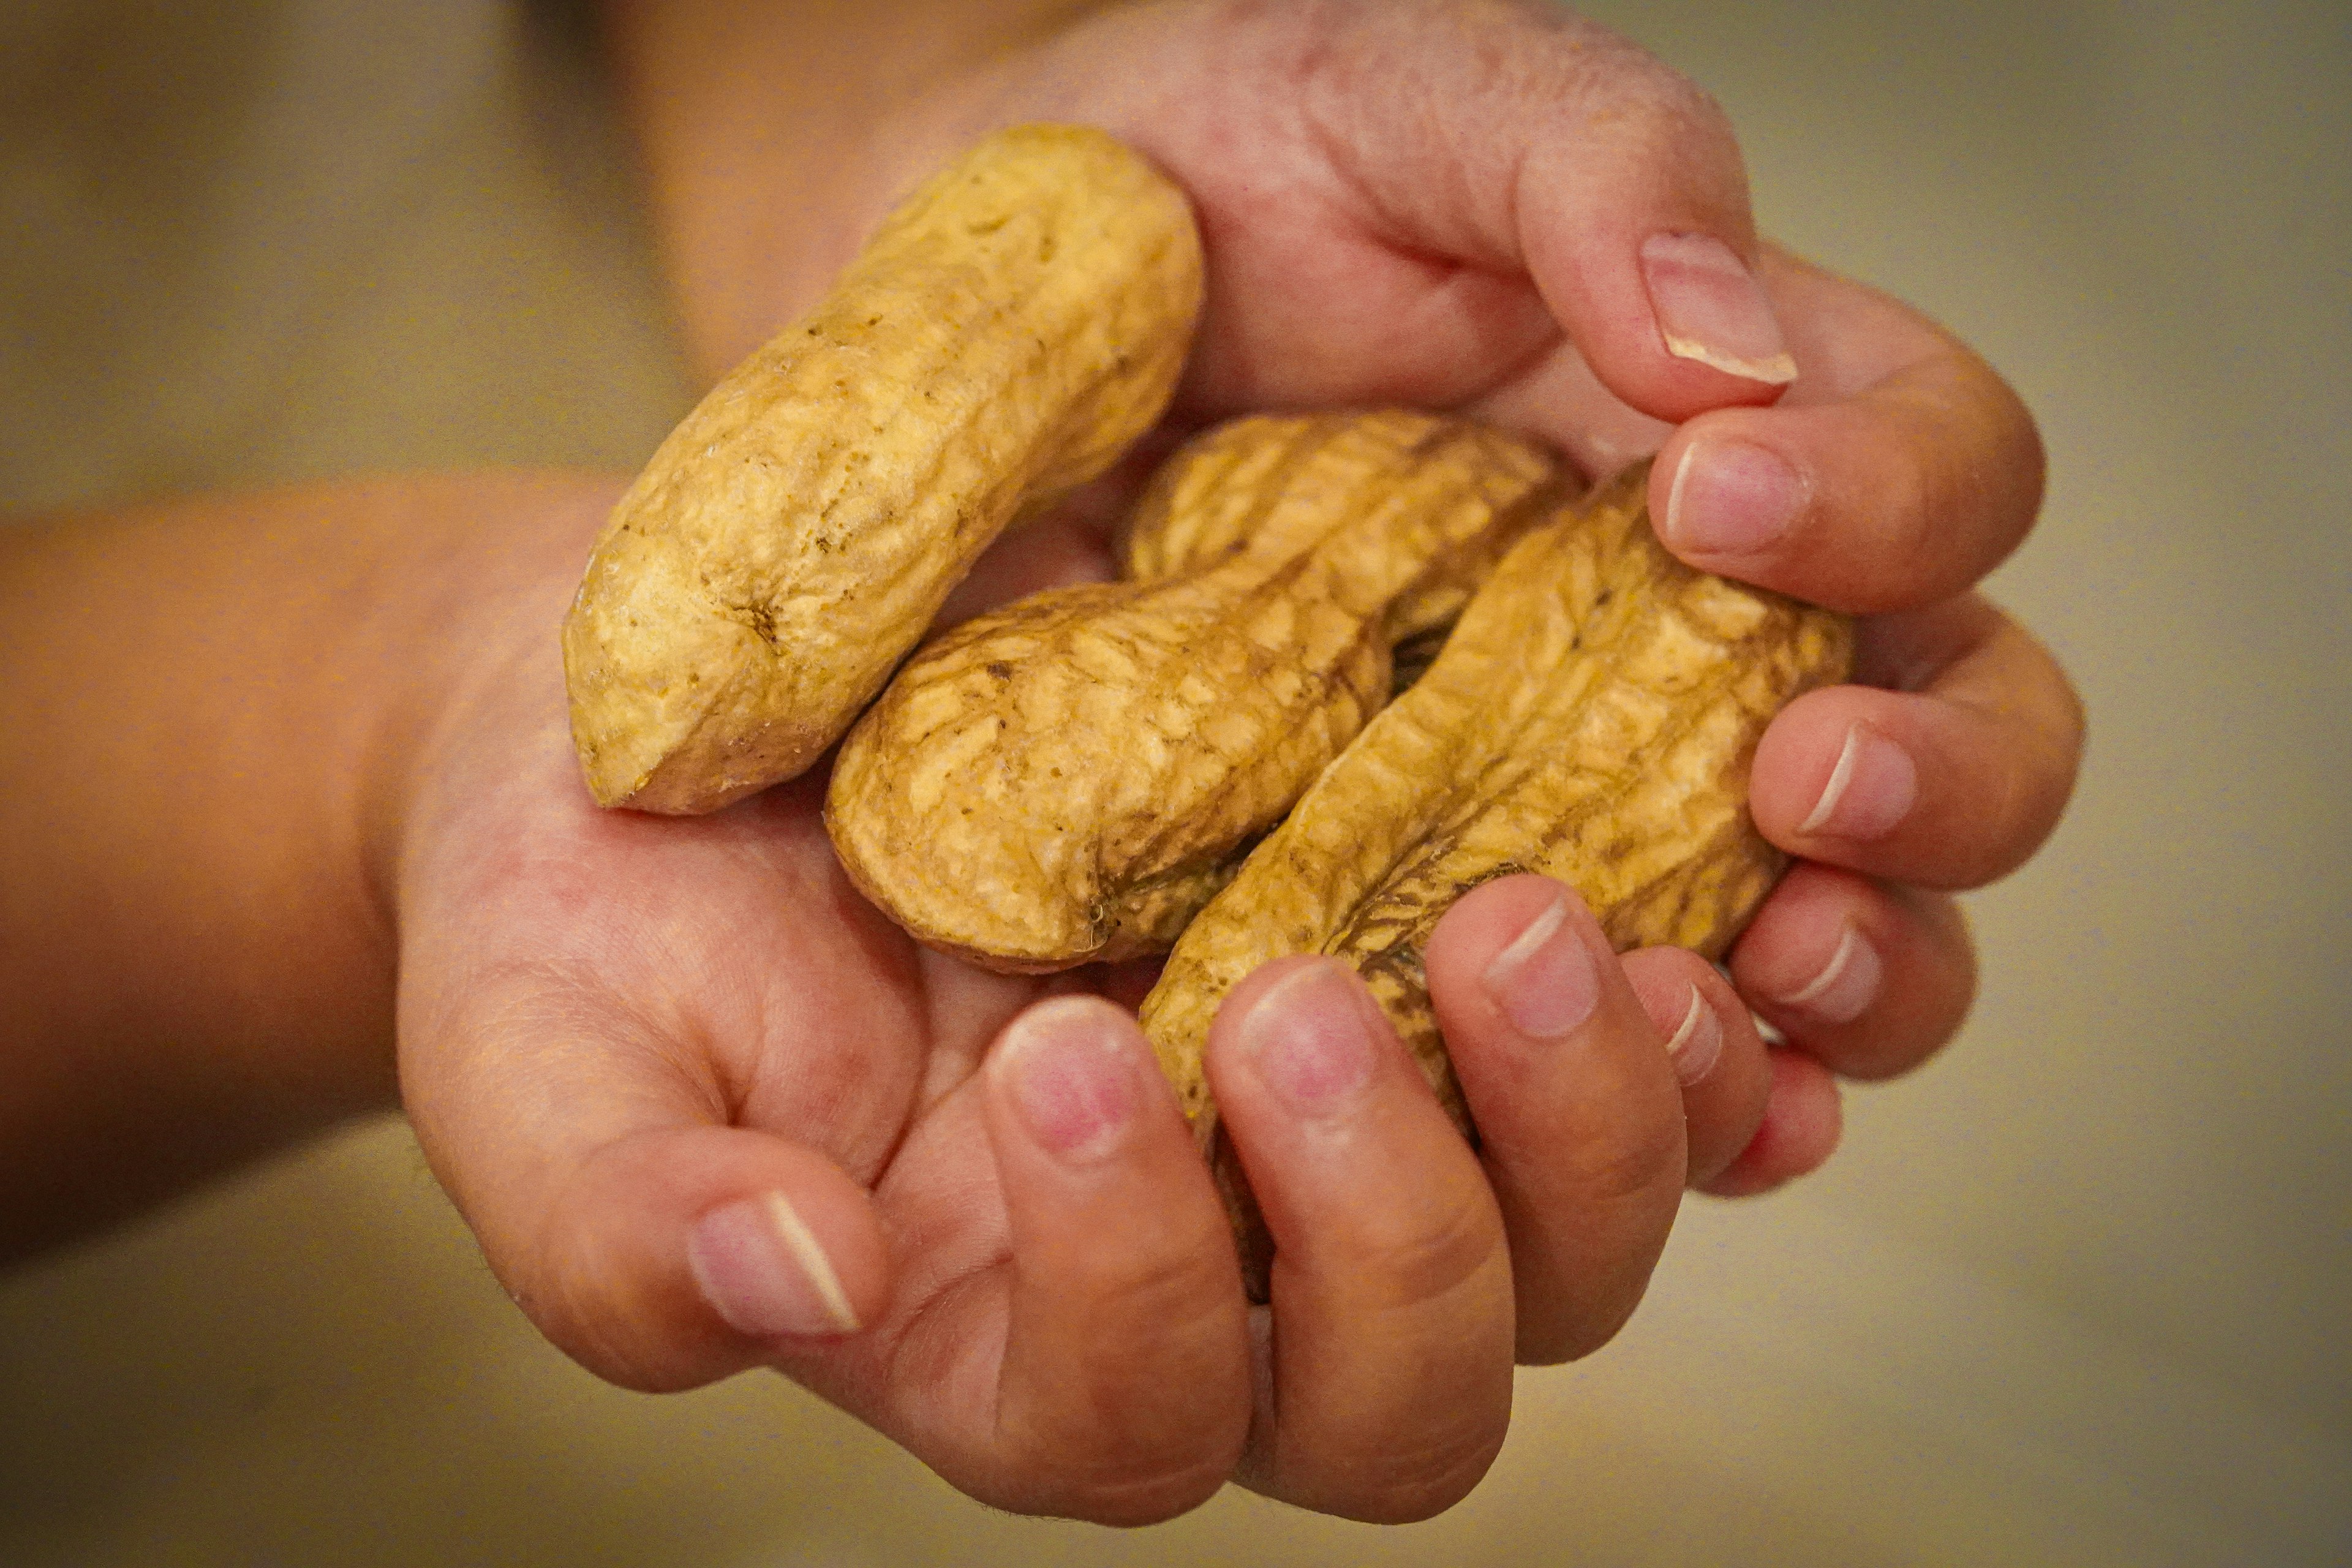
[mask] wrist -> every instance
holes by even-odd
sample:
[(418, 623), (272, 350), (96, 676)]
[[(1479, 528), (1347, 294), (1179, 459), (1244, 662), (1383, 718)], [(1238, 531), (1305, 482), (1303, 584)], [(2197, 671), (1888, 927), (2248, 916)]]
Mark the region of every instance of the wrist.
[(0, 732), (0, 1256), (64, 1238), (351, 1115), (391, 1104), (398, 927), (393, 875), (429, 743), (462, 701), (477, 659), (495, 659), (532, 581), (550, 604), (539, 632), (549, 647), (609, 482), (431, 479), (378, 481), (184, 501), (13, 530), (0, 553), (0, 669), (13, 700)]

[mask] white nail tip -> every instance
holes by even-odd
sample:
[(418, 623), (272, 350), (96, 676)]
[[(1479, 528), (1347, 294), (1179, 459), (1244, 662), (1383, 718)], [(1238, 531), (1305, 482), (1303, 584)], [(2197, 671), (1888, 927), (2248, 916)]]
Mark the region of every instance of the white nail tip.
[(1722, 1037), (1719, 1024), (1712, 1029), (1704, 1026), (1715, 1020), (1697, 986), (1692, 985), (1688, 1008), (1665, 1047), (1679, 1081), (1686, 1087), (1698, 1081), (1711, 1070), (1721, 1052)]
[(1704, 1000), (1696, 987), (1690, 987), (1690, 1000), (1685, 1015), (1666, 1045), (1669, 1056), (1677, 1054), (1688, 1043), (1699, 1022), (1705, 1009)]
[(856, 1333), (861, 1326), (857, 1315), (830, 1262), (813, 1233), (781, 1194), (771, 1194), (765, 1205), (774, 1232), (817, 1293), (835, 1328), (843, 1333)]
[(1519, 935), (1490, 962), (1485, 975), (1491, 984), (1513, 973), (1559, 930), (1568, 917), (1564, 901), (1556, 898), (1548, 909), (1530, 922)]
[(1840, 753), (1816, 805), (1797, 829), (1800, 834), (1811, 834), (1817, 831), (1829, 821), (1851, 784), (1861, 748), (1861, 735), (1859, 724), (1849, 727)]
[(1821, 1022), (1841, 1025), (1859, 1016), (1874, 999), (1880, 982), (1880, 963), (1877, 953), (1850, 923), (1845, 929), (1834, 952), (1821, 972), (1802, 988), (1781, 998), (1783, 1005), (1806, 1012)]
[(1670, 542), (1677, 539), (1680, 531), (1681, 509), (1687, 480), (1695, 469), (1700, 448), (1696, 441), (1685, 447), (1669, 488), (1663, 529), (1663, 537)]
[(1732, 375), (1767, 384), (1782, 385), (1795, 381), (1799, 372), (1792, 356), (1783, 352), (1760, 359), (1744, 358), (1722, 352), (1697, 339), (1661, 331), (1667, 352), (1675, 357), (1704, 364)]

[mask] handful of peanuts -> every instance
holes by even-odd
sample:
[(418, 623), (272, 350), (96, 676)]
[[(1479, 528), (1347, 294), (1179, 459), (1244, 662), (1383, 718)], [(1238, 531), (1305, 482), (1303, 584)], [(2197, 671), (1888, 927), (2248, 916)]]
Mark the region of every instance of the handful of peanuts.
[(1787, 701), (1850, 670), (1853, 630), (1844, 617), (1685, 567), (1648, 526), (1645, 465), (1584, 492), (1579, 476), (1530, 440), (1461, 419), (1398, 410), (1242, 418), (1204, 432), (1168, 459), (1128, 524), (1120, 581), (1046, 591), (923, 640), (943, 599), (1003, 530), (1101, 474), (1162, 417), (1181, 373), (1203, 294), (1202, 248), (1184, 195), (1114, 138), (1081, 127), (1024, 126), (997, 134), (929, 181), (893, 215), (823, 302), (728, 376), (663, 444), (600, 535), (562, 634), (574, 741), (598, 803), (666, 813), (705, 813), (805, 770), (839, 741), (824, 815), (842, 864), (867, 897), (921, 942), (990, 967), (1028, 973), (1167, 952), (1140, 1017), (1227, 1196), (1253, 1297), (1263, 1300), (1270, 1246), (1217, 1117), (1202, 1061), (1210, 1022), (1225, 993), (1259, 964), (1293, 952), (1335, 954), (1359, 970), (1459, 1126), (1475, 1137), (1430, 1006), (1420, 951), (1442, 913), (1483, 880), (1533, 870), (1576, 886), (1618, 949), (1668, 942), (1719, 956), (1764, 898), (1783, 864), (1748, 816), (1747, 773), (1763, 729)]

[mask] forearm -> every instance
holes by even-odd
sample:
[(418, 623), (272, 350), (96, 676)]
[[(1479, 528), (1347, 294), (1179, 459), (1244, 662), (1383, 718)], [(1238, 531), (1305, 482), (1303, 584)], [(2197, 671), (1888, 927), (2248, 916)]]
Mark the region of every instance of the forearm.
[(919, 144), (909, 121), (883, 135), (898, 108), (923, 100), (922, 127), (947, 127), (955, 118), (941, 103), (972, 67), (1104, 5), (1104, 0), (909, 0), (902, 5), (818, 0), (606, 0), (604, 30), (622, 106), (639, 150), (651, 211), (698, 374), (714, 380), (814, 298), (904, 186), (954, 149)]
[(547, 569), (545, 507), (533, 480), (395, 480), (173, 503), (0, 531), (0, 673), (11, 707), (0, 741), (0, 1257), (30, 1249), (115, 1217), (236, 1162), (391, 1099), (395, 919), (386, 895), (412, 762), (486, 632), (485, 607)]

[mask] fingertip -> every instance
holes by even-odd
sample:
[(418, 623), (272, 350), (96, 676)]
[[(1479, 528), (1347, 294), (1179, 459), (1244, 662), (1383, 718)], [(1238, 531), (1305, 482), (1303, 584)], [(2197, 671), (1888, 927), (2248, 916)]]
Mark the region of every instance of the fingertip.
[(1976, 957), (1965, 914), (1949, 895), (1868, 879), (1815, 862), (1795, 865), (1753, 919), (1731, 954), (1731, 972), (1741, 996), (1795, 1046), (1841, 1076), (1881, 1080), (1915, 1068), (1956, 1036), (1973, 1002), (1977, 980)]
[(1623, 962), (1628, 979), (1665, 1049), (1678, 1082), (1686, 1089), (1706, 1079), (1720, 1064), (1727, 1041), (1723, 1004), (1714, 993), (1722, 984), (1704, 960), (1684, 950), (1658, 947), (1627, 953)]
[(1641, 414), (1676, 424), (1712, 409), (1773, 405), (1797, 375), (1798, 366), (1763, 272), (1742, 158), (1729, 121), (1720, 106), (1686, 79), (1653, 61), (1629, 61), (1600, 121), (1609, 145), (1596, 149), (1591, 136), (1538, 143), (1521, 165), (1520, 197), (1525, 259), (1555, 318), (1608, 390)]
[(1639, 267), (1661, 344), (1671, 358), (1715, 370), (1737, 384), (1726, 390), (1739, 403), (1767, 401), (1797, 377), (1797, 368), (1771, 302), (1752, 264), (1724, 239), (1707, 232), (1654, 232), (1638, 247)]
[(1657, 948), (1629, 953), (1624, 961), (1628, 976), (1662, 1039), (1681, 1088), (1685, 1127), (1687, 1185), (1703, 1188), (1749, 1144), (1763, 1119), (1772, 1078), (1763, 1042), (1750, 1011), (1724, 975), (1696, 954), (1681, 949)]
[(1017, 1016), (1001, 1034), (986, 1062), (992, 1096), (1008, 1113), (1002, 1125), (1028, 1147), (1065, 1167), (1080, 1167), (1114, 1158), (1153, 1099), (1145, 1073), (1147, 1047), (1132, 1016), (1099, 996), (1071, 994), (1046, 998)]
[(1806, 691), (1780, 710), (1759, 739), (1750, 770), (1748, 807), (1760, 833), (1786, 850), (1825, 859), (1825, 848), (1864, 846), (1892, 832), (1917, 801), (1917, 763), (1891, 731), (1886, 694), (1851, 685)]
[(1749, 1143), (1702, 1189), (1717, 1196), (1748, 1196), (1769, 1192), (1822, 1167), (1835, 1152), (1843, 1131), (1843, 1102), (1837, 1081), (1826, 1068), (1801, 1051), (1778, 1047), (1768, 1049), (1772, 1079), (1763, 1115)]
[(519, 1299), (551, 1341), (607, 1381), (648, 1393), (697, 1386), (769, 1360), (794, 1344), (814, 1347), (856, 1332), (882, 1314), (889, 1290), (888, 1256), (878, 1218), (865, 1191), (818, 1152), (750, 1130), (703, 1125), (652, 1131), (605, 1146), (585, 1160), (546, 1212)]
[(2079, 706), (2055, 661), (1997, 611), (1983, 645), (1945, 669), (1928, 671), (1921, 689), (1885, 689), (1874, 685), (1843, 684), (1807, 692), (1776, 715), (1759, 742), (1750, 772), (1750, 810), (1760, 833), (1790, 854), (1906, 883), (1946, 889), (1979, 887), (2008, 874), (2030, 858), (2055, 830), (2078, 777), (2083, 733)]
[(804, 1171), (748, 1193), (724, 1197), (694, 1220), (687, 1239), (688, 1268), (707, 1305), (740, 1335), (762, 1342), (779, 1340), (836, 1340), (858, 1333), (877, 1318), (886, 1300), (887, 1256), (870, 1204), (843, 1178), (838, 1184)]
[(1181, 1111), (1131, 1015), (1099, 997), (1065, 994), (1034, 1004), (1007, 1025), (987, 1058), (986, 1116), (1011, 1241), (1009, 1320), (986, 1453), (956, 1483), (998, 1505), (1120, 1524), (1153, 1523), (1203, 1501), (1231, 1472), (1245, 1439), (1250, 1406), (1246, 1310), (1225, 1215)]
[(1514, 874), (1482, 884), (1462, 897), (1439, 921), (1424, 947), (1423, 961), (1433, 1003), (1449, 1035), (1483, 1038), (1499, 1028), (1511, 1037), (1549, 1037), (1562, 1032), (1561, 1020), (1580, 1021), (1600, 1001), (1600, 975), (1585, 973), (1586, 965), (1556, 962), (1530, 970), (1530, 962), (1561, 931), (1571, 931), (1581, 941), (1558, 948), (1562, 959), (1607, 946), (1582, 896), (1570, 884), (1536, 874)]
[(1662, 542), (1686, 563), (1847, 613), (1874, 615), (1935, 604), (1963, 592), (2004, 560), (2031, 529), (2042, 500), (2045, 460), (2038, 429), (2016, 395), (1988, 364), (1905, 307), (1831, 275), (1769, 261), (1764, 270), (1780, 310), (1801, 330), (1806, 377), (1770, 407), (1751, 397), (1694, 408), (1657, 453), (1653, 503)]
[(1686, 215), (1668, 209), (1643, 229), (1640, 215), (1616, 214), (1537, 258), (1537, 278), (1562, 328), (1602, 386), (1639, 415), (1676, 426), (1717, 410), (1768, 409), (1780, 401), (1800, 373), (1776, 311), (1744, 249), (1753, 239), (1746, 231), (1693, 227)]
[(1805, 468), (1775, 443), (1740, 426), (1698, 421), (1675, 433), (1662, 447), (1653, 467), (1648, 498), (1656, 532), (1668, 550), (1688, 563), (1735, 576), (1753, 575), (1759, 563), (1769, 566), (1775, 552), (1799, 529), (1811, 504), (1812, 480)]

